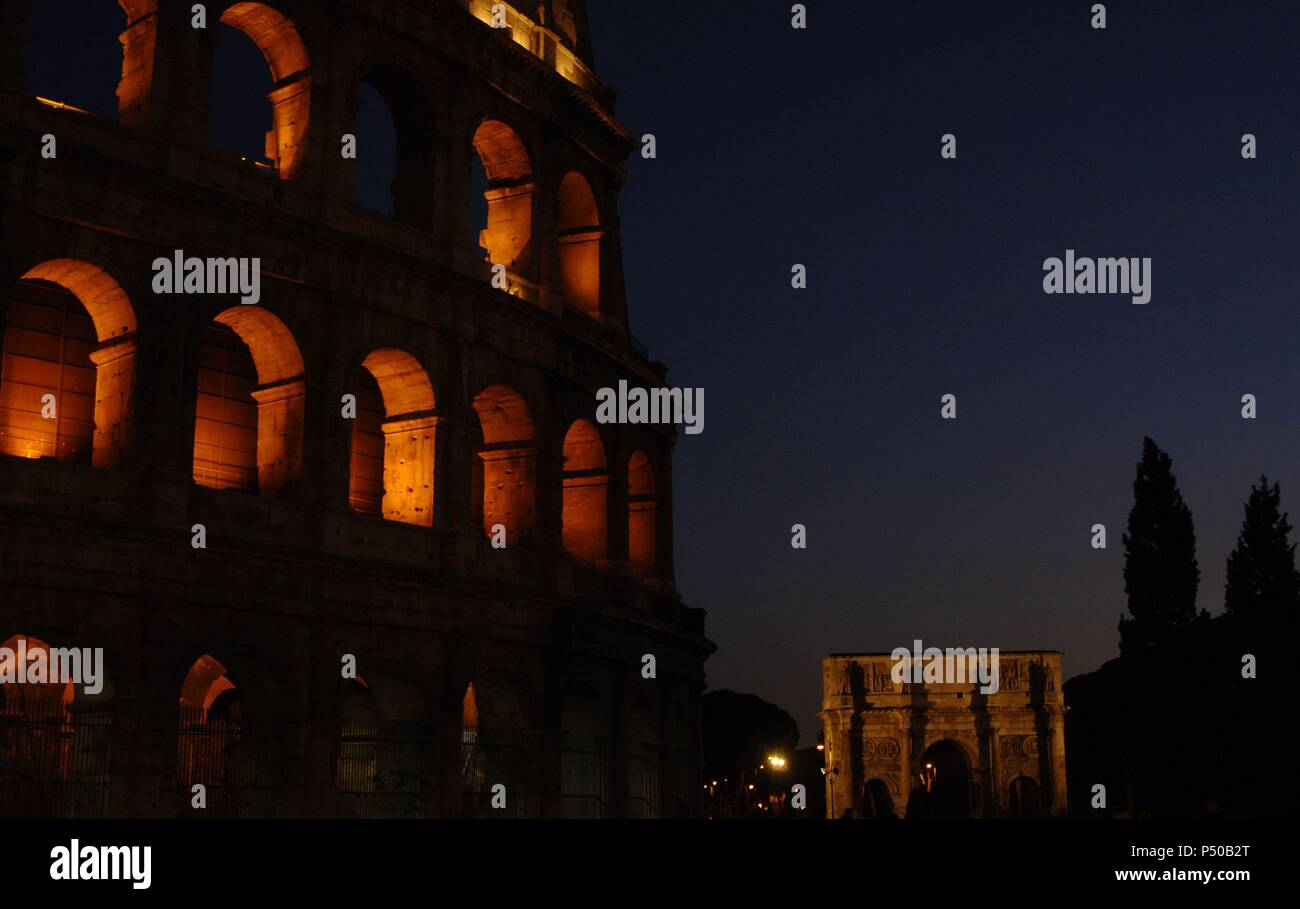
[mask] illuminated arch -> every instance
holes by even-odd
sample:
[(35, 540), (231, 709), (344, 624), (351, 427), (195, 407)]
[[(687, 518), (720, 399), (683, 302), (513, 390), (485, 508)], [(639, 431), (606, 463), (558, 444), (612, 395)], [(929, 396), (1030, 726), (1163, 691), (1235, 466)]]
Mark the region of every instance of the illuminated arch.
[(600, 313), (601, 271), (601, 249), (604, 235), (600, 225), (600, 217), (595, 198), (587, 180), (577, 172), (570, 172), (564, 178), (559, 187), (558, 232), (560, 274), (566, 301), (569, 305), (595, 316)]
[[(251, 734), (246, 718), (242, 688), (220, 660), (206, 653), (191, 664), (181, 684), (179, 697), (176, 780), (176, 793), (180, 814), (207, 817), (274, 817), (277, 790), (280, 737), (274, 729)], [(194, 810), (191, 797), (195, 785), (203, 785), (207, 807)]]
[(303, 359), (290, 331), (277, 317), (261, 307), (239, 304), (215, 316), (202, 342), (194, 450), (194, 479), (197, 484), (220, 489), (239, 489), (271, 496), (286, 491), (301, 475), (305, 388)]
[[(47, 677), (54, 664), (54, 653), (64, 645), (56, 644), (53, 652), (49, 643), (32, 635), (19, 633), (0, 643), (0, 671), (9, 683), (0, 684), (0, 817), (101, 818), (105, 814), (111, 747), (112, 687), (102, 676), (104, 666), (97, 666), (101, 691), (93, 695), (83, 691), (88, 679), (83, 675), (79, 686), (73, 678), (35, 683), (29, 679), (24, 685), (14, 683), (21, 646), (31, 671), (31, 655), (41, 651)], [(68, 669), (60, 658), (60, 672)]]
[[(123, 461), (131, 434), (133, 378), (136, 359), (136, 315), (124, 290), (103, 268), (75, 259), (54, 259), (30, 268), (16, 285), (7, 308), (0, 382), (0, 452), (17, 456), (89, 462), (98, 467), (116, 467)], [(53, 395), (54, 418), (46, 418), (48, 395)]]
[(500, 121), (490, 119), (482, 122), (473, 136), (472, 144), (483, 165), (487, 180), (487, 224), (480, 235), (480, 245), (487, 250), (490, 263), (504, 265), (513, 276), (528, 272), (531, 261), (531, 251), (533, 198), (535, 187), (531, 164), (526, 150), (514, 129)]
[(636, 451), (628, 462), (628, 532), (629, 560), (634, 571), (643, 578), (654, 578), (657, 573), (656, 549), (658, 521), (657, 500), (653, 470), (648, 456), (643, 451)]
[(567, 551), (581, 561), (594, 563), (607, 557), (607, 500), (608, 474), (603, 444), (597, 428), (589, 420), (581, 419), (574, 422), (565, 437), (563, 447), (563, 542)]
[(276, 165), (282, 179), (293, 179), (298, 173), (306, 154), (312, 83), (308, 53), (293, 22), (267, 5), (254, 2), (239, 2), (228, 7), (219, 21), (239, 30), (249, 37), (263, 54), (275, 84), (267, 98), (272, 105), (273, 127), (273, 141), (268, 141), (268, 152)]
[(478, 456), (475, 461), (473, 479), (476, 508), (481, 507), (482, 526), (486, 535), (491, 536), (493, 525), (502, 524), (507, 530), (507, 545), (529, 541), (534, 527), (536, 458), (533, 423), (523, 398), (519, 393), (505, 386), (492, 385), (475, 397), (473, 404), (479, 418)]
[[(462, 703), (461, 746), (460, 762), (464, 817), (501, 816), (516, 817), (529, 812), (526, 807), (521, 813), (521, 806), (529, 805), (534, 783), (528, 768), (529, 746), (534, 737), (529, 734), (536, 724), (532, 698), (524, 682), (509, 671), (487, 671), (469, 682)], [(498, 783), (504, 784), (509, 794), (504, 811), (491, 807), (491, 787)]]
[[(376, 408), (372, 395), (357, 394), (357, 418), (353, 423), (351, 504), (355, 510), (382, 515), (385, 520), (431, 527), (433, 519), (436, 418), (433, 388), (425, 370), (413, 356), (399, 349), (385, 348), (369, 353), (362, 366), (377, 388), (380, 399)], [(382, 475), (374, 468), (382, 464)]]

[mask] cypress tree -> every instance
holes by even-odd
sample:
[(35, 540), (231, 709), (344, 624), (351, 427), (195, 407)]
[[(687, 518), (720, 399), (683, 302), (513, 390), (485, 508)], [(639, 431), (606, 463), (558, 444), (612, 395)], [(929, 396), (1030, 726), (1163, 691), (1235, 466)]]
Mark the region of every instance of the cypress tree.
[(1280, 484), (1270, 486), (1266, 477), (1261, 477), (1260, 484), (1252, 487), (1245, 509), (1245, 518), (1234, 549), (1228, 557), (1225, 609), (1235, 620), (1254, 627), (1274, 627), (1293, 619), (1300, 602), (1300, 577), (1295, 564), (1295, 544), (1289, 542), (1290, 525), (1286, 514), (1280, 511)]
[(1143, 451), (1134, 482), (1134, 503), (1123, 540), (1126, 554), (1124, 577), (1130, 617), (1120, 617), (1121, 654), (1140, 653), (1170, 640), (1196, 619), (1195, 605), (1199, 579), (1192, 514), (1180, 494), (1169, 457), (1149, 437), (1144, 439)]

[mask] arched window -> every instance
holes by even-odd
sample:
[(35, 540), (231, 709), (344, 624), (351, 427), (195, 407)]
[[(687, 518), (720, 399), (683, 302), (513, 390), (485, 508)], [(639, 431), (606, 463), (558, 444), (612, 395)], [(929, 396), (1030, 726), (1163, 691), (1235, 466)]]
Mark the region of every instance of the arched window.
[[(277, 169), (282, 179), (293, 179), (301, 165), (306, 151), (312, 80), (307, 52), (293, 23), (277, 11), (259, 2), (238, 2), (229, 7), (221, 17), (222, 30), (213, 65), (212, 92), (213, 106), (209, 122), (211, 140), (217, 146), (230, 146), (252, 160), (264, 160)], [(230, 29), (243, 33), (257, 48), (270, 72), (271, 83), (269, 89), (250, 50)], [(269, 122), (250, 109), (253, 97), (264, 96), (270, 104)]]
[(608, 808), (608, 730), (605, 712), (595, 691), (585, 686), (578, 686), (565, 699), (562, 721), (561, 780), (562, 813), (565, 818), (588, 819), (605, 818)]
[(559, 188), (558, 233), (560, 272), (566, 303), (593, 316), (600, 313), (602, 229), (595, 198), (586, 179), (576, 172), (570, 172), (564, 178)]
[[(510, 680), (502, 676), (490, 675), (468, 685), (463, 701), (460, 772), (463, 797), (463, 816), (468, 817), (519, 817), (530, 796), (530, 781), (526, 767), (526, 732), (529, 721), (519, 691)], [(505, 785), (505, 807), (493, 807), (493, 786)]]
[(534, 180), (528, 154), (515, 131), (498, 120), (485, 120), (473, 135), (473, 146), (481, 162), (486, 178), (486, 223), (480, 235), (479, 244), (487, 252), (490, 263), (504, 266), (515, 281), (530, 271), (533, 208)]
[(194, 482), (216, 489), (236, 489), (272, 496), (286, 491), (301, 473), (305, 384), (302, 358), (290, 332), (280, 320), (262, 307), (240, 304), (219, 314), (205, 332), (201, 350), (194, 452)]
[(592, 562), (605, 559), (607, 554), (607, 498), (608, 474), (603, 446), (598, 430), (589, 420), (575, 421), (564, 439), (563, 456), (563, 540), (566, 550), (579, 561)]
[(1035, 780), (1027, 776), (1021, 775), (1014, 779), (1009, 786), (1008, 801), (1008, 815), (1013, 818), (1036, 818), (1042, 816), (1042, 807), (1039, 786)]
[[(17, 634), (0, 644), (0, 747), (0, 817), (101, 818), (105, 813), (109, 770), (112, 715), (112, 689), (101, 675), (96, 695), (85, 692), (90, 682), (83, 664), (80, 684), (66, 676), (66, 665), (54, 655), (62, 651), (31, 635)], [(46, 682), (17, 684), (18, 662), (26, 660), (26, 673), (36, 668), (31, 659), (35, 654), (45, 667)], [(56, 661), (61, 665), (57, 672), (52, 671)]]
[(634, 571), (642, 578), (654, 578), (657, 574), (656, 547), (658, 519), (654, 476), (649, 459), (643, 451), (637, 451), (630, 458), (628, 468), (628, 532), (629, 560)]
[(369, 681), (360, 677), (345, 681), (340, 704), (340, 732), (336, 755), (335, 780), (340, 816), (358, 818), (418, 818), (423, 816), (421, 800), (432, 737), (426, 724), (419, 722), (418, 707), (422, 700), (418, 688), (376, 676)]
[[(211, 817), (274, 817), (278, 788), (280, 731), (269, 727), (254, 735), (250, 730), (240, 686), (218, 659), (205, 653), (190, 666), (180, 690), (176, 785), (177, 806), (182, 816)], [(196, 785), (201, 785), (206, 808), (194, 808)]]
[(136, 357), (135, 314), (122, 288), (102, 268), (75, 260), (50, 260), (28, 271), (13, 290), (7, 307), (0, 375), (0, 453), (30, 458), (48, 457), (106, 467), (119, 466), (129, 444), (134, 365)]
[(392, 348), (373, 351), (364, 361), (357, 386), (357, 414), (353, 425), (351, 507), (364, 513), (381, 514), (385, 520), (432, 527), (433, 511), (436, 419), (433, 387), (421, 365), (410, 354)]
[(485, 534), (493, 537), (492, 528), (498, 524), (505, 526), (507, 546), (529, 543), (534, 526), (536, 461), (533, 424), (525, 402), (518, 392), (504, 386), (494, 385), (481, 392), (473, 401), (479, 420), (478, 456), (474, 465), (473, 484)]
[(366, 208), (420, 229), (429, 229), (433, 222), (435, 182), (434, 115), (431, 104), (410, 75), (394, 67), (382, 66), (372, 69), (357, 89), (357, 165), (354, 169), (354, 201)]

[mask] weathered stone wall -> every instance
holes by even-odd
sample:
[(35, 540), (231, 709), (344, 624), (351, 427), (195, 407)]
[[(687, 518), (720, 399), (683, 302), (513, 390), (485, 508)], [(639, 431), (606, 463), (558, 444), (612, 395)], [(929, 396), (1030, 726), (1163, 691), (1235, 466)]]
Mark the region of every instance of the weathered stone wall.
[[(44, 105), (20, 91), (28, 0), (0, 0), (0, 287), (9, 288), (40, 263), (69, 258), (110, 275), (129, 301), (136, 323), (99, 352), (94, 465), (0, 456), (0, 639), (22, 632), (59, 646), (104, 647), (111, 687), (112, 758), (107, 814), (166, 817), (176, 812), (178, 694), (187, 669), (203, 653), (215, 655), (239, 683), (247, 728), (283, 737), (278, 814), (326, 817), (336, 812), (333, 777), (340, 718), (340, 657), (352, 652), (382, 706), (385, 689), (420, 692), (418, 719), (430, 732), (421, 814), (458, 816), (461, 704), (469, 683), (493, 677), (519, 694), (524, 789), (517, 814), (561, 815), (560, 756), (568, 694), (591, 691), (608, 757), (608, 812), (627, 813), (628, 720), (634, 699), (650, 699), (661, 733), (661, 815), (696, 812), (700, 701), (708, 652), (701, 611), (685, 606), (672, 581), (672, 427), (599, 426), (608, 472), (607, 560), (584, 565), (563, 550), (563, 440), (574, 420), (594, 420), (595, 389), (619, 382), (662, 385), (665, 371), (636, 353), (628, 339), (616, 199), (632, 142), (613, 116), (607, 88), (581, 88), (491, 29), (454, 0), (274, 3), (249, 29), (271, 29), (279, 170), (261, 168), (206, 144), (212, 41), (190, 28), (189, 2), (125, 2), (120, 124)], [(263, 466), (263, 495), (197, 486), (192, 475), (199, 349), (205, 328), (234, 297), (153, 295), (151, 262), (180, 248), (188, 255), (261, 258), (262, 306), (286, 325), (302, 359), (302, 378), (259, 392), (262, 439), (284, 434), (295, 442)], [(432, 381), (436, 408), (410, 425), (390, 426), (388, 444), (413, 459), (433, 451), (432, 492), (401, 490), (385, 501), (385, 520), (349, 510), (350, 423), (340, 418), (340, 402), (369, 353), (390, 347), (410, 354)], [(509, 124), (531, 162), (530, 245), (516, 296), (493, 289), (468, 242), (470, 140), (487, 117)], [(398, 219), (363, 211), (351, 201), (355, 162), (340, 157), (340, 136), (353, 131), (357, 85), (378, 68), (394, 74), (427, 135), (402, 187), (428, 195), (398, 200)], [(528, 546), (490, 547), (472, 490), (480, 427), (474, 397), (495, 384), (518, 391), (534, 425)], [(557, 226), (558, 186), (575, 169), (590, 184), (603, 217), (598, 313), (566, 303)], [(628, 462), (643, 451), (653, 476), (654, 568), (631, 563), (628, 527)], [(641, 657), (656, 654), (658, 679), (641, 678)], [(58, 158), (41, 158), (41, 136), (57, 136)], [(207, 549), (190, 547), (194, 524), (206, 525)], [(209, 3), (213, 23), (228, 4)], [(433, 515), (405, 519), (431, 502)], [(301, 46), (278, 31), (290, 23)]]

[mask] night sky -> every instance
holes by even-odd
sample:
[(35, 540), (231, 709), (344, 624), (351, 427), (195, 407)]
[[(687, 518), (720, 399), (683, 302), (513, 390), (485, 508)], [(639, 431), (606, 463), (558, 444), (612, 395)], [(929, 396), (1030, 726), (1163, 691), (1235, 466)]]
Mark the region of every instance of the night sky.
[[(1124, 609), (1122, 537), (1144, 434), (1167, 450), (1196, 523), (1202, 578), (1198, 607), (1222, 612), (1224, 562), (1238, 531), (1250, 485), (1263, 473), (1282, 483), (1284, 508), (1300, 513), (1300, 377), (1297, 373), (1300, 199), (1300, 12), (1294, 4), (1248, 0), (1107, 2), (1108, 29), (1090, 28), (1092, 1), (975, 2), (808, 0), (809, 30), (793, 31), (786, 1), (640, 3), (589, 0), (598, 75), (619, 92), (618, 115), (634, 135), (656, 134), (658, 159), (632, 158), (620, 207), (632, 333), (669, 366), (672, 383), (705, 389), (705, 433), (680, 438), (674, 458), (677, 579), (688, 603), (709, 610), (707, 632), (720, 649), (707, 665), (711, 686), (755, 692), (794, 713), (806, 744), (815, 737), (823, 654), (925, 644), (1064, 650), (1067, 678), (1118, 654), (1117, 620)], [(117, 4), (38, 0), (29, 90), (113, 115), (122, 17)], [(1151, 257), (1153, 299), (1140, 307), (1122, 295), (1044, 295), (1042, 261), (1070, 249), (1079, 255)], [(223, 145), (257, 154), (267, 123), (249, 122), (238, 98), (261, 100), (270, 82), (257, 51), (239, 35), (221, 42), (213, 133)], [(380, 209), (388, 176), (376, 168), (362, 194)], [(808, 525), (808, 550), (790, 548), (791, 524)], [(790, 288), (792, 264), (808, 265), (809, 289)], [(958, 420), (940, 420), (940, 397), (957, 395)], [(957, 135), (958, 160), (940, 159), (940, 136)], [(1258, 396), (1259, 420), (1241, 419), (1241, 395)], [(1109, 549), (1090, 548), (1092, 524), (1107, 525)], [(1257, 135), (1258, 159), (1242, 160), (1241, 135)]]

